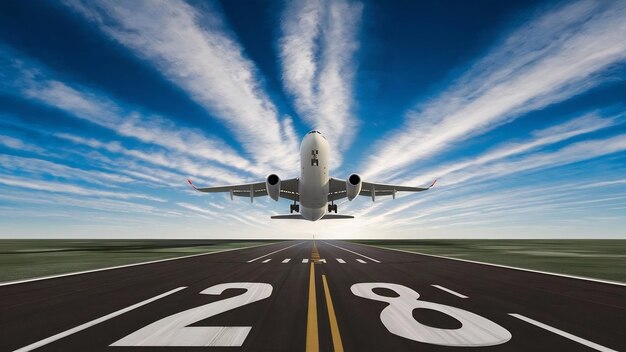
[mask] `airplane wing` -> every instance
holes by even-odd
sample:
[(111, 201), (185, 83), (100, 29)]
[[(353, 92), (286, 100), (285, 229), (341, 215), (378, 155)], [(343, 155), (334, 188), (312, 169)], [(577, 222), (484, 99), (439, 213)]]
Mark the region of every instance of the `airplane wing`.
[[(250, 197), (251, 203), (255, 197), (267, 196), (266, 183), (265, 181), (259, 182), (234, 185), (230, 185), (198, 188), (188, 178), (188, 182), (196, 191), (210, 193), (230, 193), (231, 199), (235, 196), (246, 197)], [(296, 199), (299, 195), (298, 190), (298, 178), (293, 178), (291, 179), (281, 180), (280, 197), (292, 200)]]
[[(435, 179), (429, 186), (423, 187), (418, 187), (395, 185), (385, 184), (366, 182), (362, 182), (362, 187), (359, 196), (366, 196), (371, 197), (374, 201), (376, 196), (388, 196), (390, 195), (395, 199), (396, 192), (419, 192), (429, 190), (436, 183)], [(334, 178), (330, 178), (329, 196), (334, 200), (341, 199), (347, 197), (346, 190), (346, 181), (341, 179)]]

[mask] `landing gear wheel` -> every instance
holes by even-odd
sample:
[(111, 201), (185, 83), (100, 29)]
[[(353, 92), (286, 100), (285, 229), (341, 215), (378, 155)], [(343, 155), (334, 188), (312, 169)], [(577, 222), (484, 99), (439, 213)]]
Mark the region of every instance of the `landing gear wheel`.
[(337, 212), (337, 205), (335, 204), (329, 204), (328, 207), (328, 212), (330, 213), (334, 211), (336, 214)]
[(295, 212), (299, 212), (299, 204), (290, 204), (290, 213), (293, 213), (295, 210)]

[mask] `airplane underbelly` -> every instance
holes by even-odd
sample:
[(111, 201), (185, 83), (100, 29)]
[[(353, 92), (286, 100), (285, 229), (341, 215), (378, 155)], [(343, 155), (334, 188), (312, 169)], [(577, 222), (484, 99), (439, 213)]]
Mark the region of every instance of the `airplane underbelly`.
[(325, 193), (324, 187), (319, 186), (315, 187), (307, 187), (306, 185), (302, 185), (300, 192), (300, 202), (302, 206), (312, 208), (321, 208), (327, 205), (328, 200), (327, 195), (327, 190)]
[(306, 218), (313, 221), (322, 217), (327, 209), (329, 185), (328, 166), (328, 160), (329, 150), (327, 141), (319, 134), (315, 133), (309, 133), (302, 142), (301, 149), (301, 175), (299, 181), (299, 198), (301, 209), (301, 214)]
[(301, 206), (300, 210), (300, 214), (303, 218), (307, 220), (314, 221), (318, 220), (324, 216), (326, 212), (326, 204), (324, 204), (324, 206), (320, 208), (313, 208), (302, 206)]

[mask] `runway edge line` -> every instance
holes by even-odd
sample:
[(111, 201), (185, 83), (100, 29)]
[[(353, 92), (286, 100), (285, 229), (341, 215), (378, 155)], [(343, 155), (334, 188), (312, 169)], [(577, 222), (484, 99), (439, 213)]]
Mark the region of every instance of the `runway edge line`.
[(140, 302), (128, 307), (119, 310), (88, 322), (75, 327), (52, 336), (13, 351), (15, 352), (25, 352), (30, 351), (56, 341), (63, 338), (108, 320), (155, 301), (187, 288), (185, 285)]
[(379, 246), (358, 243), (356, 244), (374, 248), (400, 252), (412, 254), (452, 260), (470, 263), (490, 266), (509, 269), (522, 271), (541, 274), (588, 281), (621, 286), (626, 286), (626, 283), (608, 280), (597, 279), (579, 276), (564, 274), (535, 270), (503, 265), (456, 258), (410, 251)]
[(211, 252), (201, 253), (178, 257), (154, 260), (145, 262), (126, 264), (122, 265), (75, 272), (54, 275), (35, 278), (4, 282), (0, 282), (0, 286), (6, 286), (51, 279), (63, 277), (90, 273), (102, 271), (118, 269), (149, 264), (182, 259), (194, 257), (227, 252), (232, 251), (254, 248), (265, 246), (278, 243), (279, 242), (274, 242), (270, 243), (253, 246), (228, 249)]

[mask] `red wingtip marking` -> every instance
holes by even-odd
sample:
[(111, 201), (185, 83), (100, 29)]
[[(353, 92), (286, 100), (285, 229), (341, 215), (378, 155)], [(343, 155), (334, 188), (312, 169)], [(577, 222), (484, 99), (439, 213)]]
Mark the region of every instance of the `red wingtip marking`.
[(191, 186), (193, 188), (196, 190), (198, 189), (195, 187), (190, 179), (187, 179), (188, 182)]
[(431, 185), (430, 187), (433, 187), (437, 181), (437, 179), (435, 179)]

